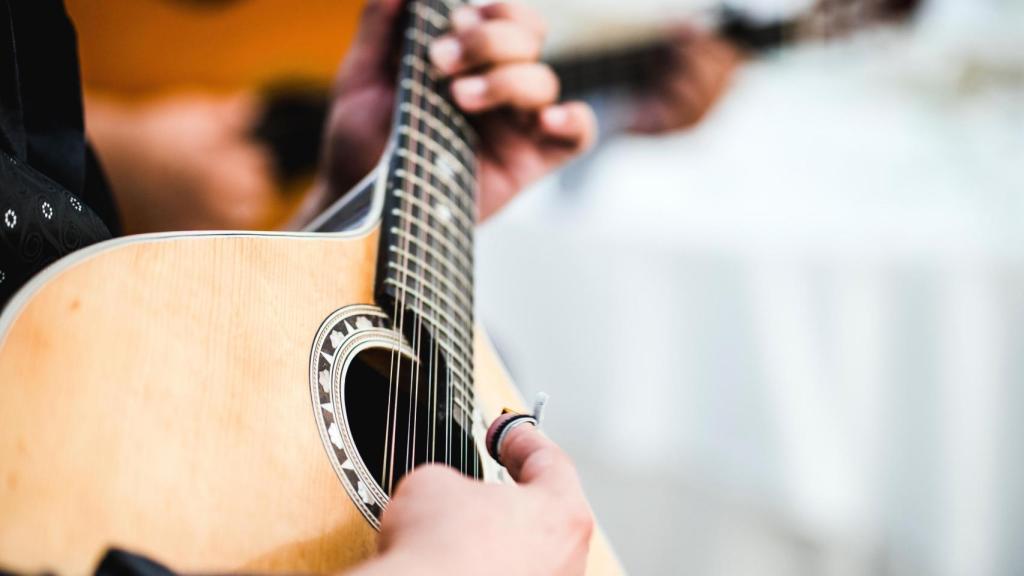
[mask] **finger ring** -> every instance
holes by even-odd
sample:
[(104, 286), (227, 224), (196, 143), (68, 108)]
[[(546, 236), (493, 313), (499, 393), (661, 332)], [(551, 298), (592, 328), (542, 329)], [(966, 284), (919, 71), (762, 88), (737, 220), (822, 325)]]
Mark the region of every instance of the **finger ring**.
[(501, 464), (500, 447), (503, 440), (513, 429), (524, 424), (529, 423), (539, 429), (542, 421), (544, 409), (549, 396), (544, 393), (539, 393), (535, 398), (533, 414), (517, 414), (507, 408), (503, 411), (503, 415), (514, 414), (501, 422), (498, 426), (489, 436), (487, 444), (487, 450), (496, 461)]

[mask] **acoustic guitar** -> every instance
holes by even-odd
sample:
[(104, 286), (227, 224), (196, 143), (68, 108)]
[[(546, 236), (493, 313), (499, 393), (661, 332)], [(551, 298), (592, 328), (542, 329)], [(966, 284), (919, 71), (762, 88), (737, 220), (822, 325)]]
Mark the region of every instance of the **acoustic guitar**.
[[(372, 174), (302, 233), (214, 232), (153, 234), (111, 240), (70, 255), (43, 271), (13, 297), (0, 316), (0, 566), (22, 572), (90, 573), (103, 552), (114, 546), (140, 553), (182, 572), (322, 573), (344, 569), (374, 554), (381, 515), (397, 482), (419, 464), (440, 461), (483, 481), (502, 482), (506, 476), (481, 445), (487, 424), (506, 406), (523, 409), (522, 402), (473, 318), (473, 251), (476, 175), (473, 130), (427, 65), (426, 46), (448, 28), (448, 17), (457, 0), (410, 0), (407, 4), (394, 122), (387, 150)], [(618, 564), (602, 537), (595, 536), (589, 560), (589, 573), (619, 573)]]
[[(713, 32), (750, 58), (763, 57), (788, 46), (839, 39), (879, 24), (900, 24), (913, 17), (921, 0), (822, 0), (811, 9), (788, 18), (762, 19), (740, 9), (724, 6), (712, 10), (710, 19)], [(637, 40), (598, 48), (588, 47), (552, 55), (547, 61), (560, 80), (562, 100), (573, 100), (604, 93), (626, 93), (635, 97), (653, 94), (678, 63), (679, 42), (663, 32)], [(281, 186), (311, 175), (319, 164), (321, 133), (328, 111), (327, 88), (283, 83), (265, 89), (262, 96), (264, 111), (252, 128), (252, 138), (270, 150)]]
[[(724, 4), (711, 13), (712, 29), (716, 36), (728, 42), (749, 57), (764, 56), (788, 46), (839, 39), (879, 24), (906, 22), (916, 11), (921, 0), (820, 0), (810, 9), (787, 18), (760, 19), (745, 11)], [(677, 41), (670, 36), (655, 37), (602, 49), (591, 48), (557, 55), (548, 61), (561, 81), (563, 98), (572, 99), (603, 91), (625, 91), (642, 94), (655, 90), (677, 58)]]

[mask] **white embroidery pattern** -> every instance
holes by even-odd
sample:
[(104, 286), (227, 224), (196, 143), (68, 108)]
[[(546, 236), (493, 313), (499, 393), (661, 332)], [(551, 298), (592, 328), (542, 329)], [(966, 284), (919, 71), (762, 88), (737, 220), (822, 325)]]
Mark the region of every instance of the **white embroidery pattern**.
[(12, 209), (8, 209), (4, 216), (4, 222), (8, 229), (12, 229), (16, 226), (17, 222), (17, 215)]
[(47, 202), (43, 202), (41, 207), (43, 216), (48, 220), (52, 219), (53, 213), (53, 209), (51, 205)]

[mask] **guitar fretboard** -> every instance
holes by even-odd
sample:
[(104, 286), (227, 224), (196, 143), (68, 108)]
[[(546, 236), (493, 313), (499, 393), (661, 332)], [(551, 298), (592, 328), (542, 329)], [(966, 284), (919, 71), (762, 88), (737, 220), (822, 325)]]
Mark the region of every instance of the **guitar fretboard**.
[[(392, 313), (397, 324), (421, 354), (442, 353), (448, 368), (454, 419), (466, 423), (473, 404), (473, 269), (476, 174), (475, 135), (468, 122), (448, 97), (447, 85), (435, 75), (427, 54), (431, 41), (447, 32), (450, 12), (461, 3), (454, 0), (413, 0), (407, 3), (408, 16), (399, 72), (394, 146), (386, 177), (386, 193), (378, 267), (377, 298), (385, 312)], [(433, 341), (428, 344), (417, 342), (425, 331)]]
[(603, 90), (642, 90), (651, 86), (670, 63), (672, 47), (670, 43), (657, 41), (598, 52), (591, 51), (580, 55), (565, 55), (551, 59), (548, 62), (560, 80), (562, 99), (567, 100), (580, 99), (591, 93)]

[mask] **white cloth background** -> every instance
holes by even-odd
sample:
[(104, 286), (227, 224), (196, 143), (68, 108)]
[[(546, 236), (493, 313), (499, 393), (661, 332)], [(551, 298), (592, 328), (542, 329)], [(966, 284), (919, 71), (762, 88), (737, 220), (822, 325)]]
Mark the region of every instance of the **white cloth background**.
[(1024, 565), (1024, 342), (1024, 22), (1021, 3), (970, 0), (933, 3), (912, 34), (874, 33), (847, 44), (795, 50), (744, 68), (722, 106), (696, 132), (658, 139), (615, 139), (565, 177), (538, 187), (480, 230), (478, 310), (527, 396), (540, 389), (551, 393), (549, 432), (577, 457), (597, 512), (628, 567), (638, 574), (1022, 574)]

